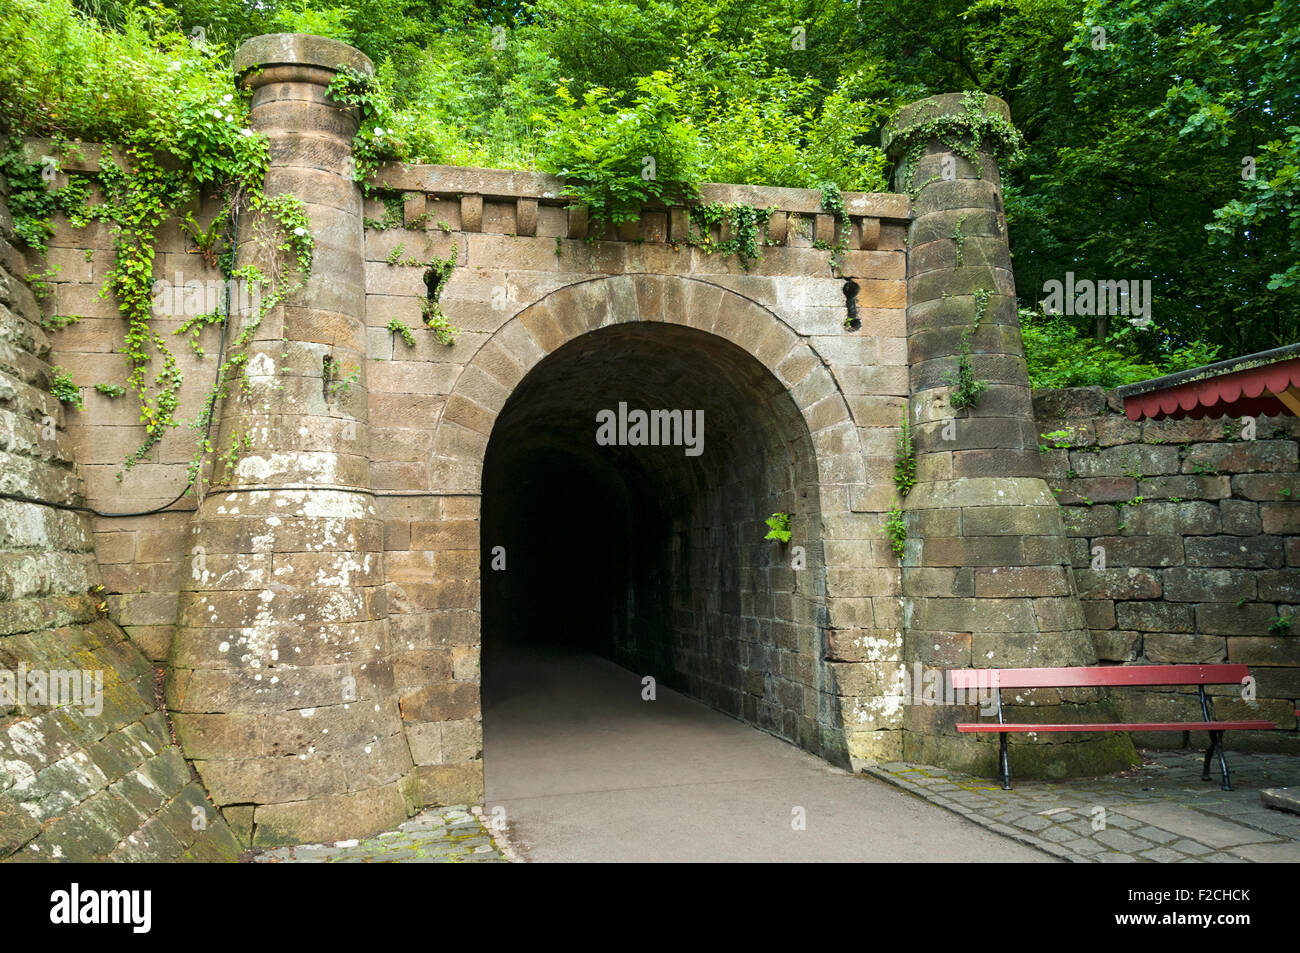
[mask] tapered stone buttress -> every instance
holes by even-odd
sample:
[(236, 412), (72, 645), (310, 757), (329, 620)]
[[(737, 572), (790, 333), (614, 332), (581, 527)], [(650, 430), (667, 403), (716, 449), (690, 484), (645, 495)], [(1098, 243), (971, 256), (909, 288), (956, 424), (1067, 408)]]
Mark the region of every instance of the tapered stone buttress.
[[(292, 194), (305, 203), (315, 248), (308, 282), (262, 318), (249, 346), (245, 386), (237, 383), (219, 408), (218, 453), (236, 447), (236, 464), (218, 463), (197, 515), (167, 695), (180, 739), (216, 803), (253, 844), (298, 843), (358, 836), (393, 827), (413, 809), (416, 795), (393, 680), (382, 562), (382, 532), (371, 494), (365, 370), (362, 197), (352, 178), (352, 141), (359, 116), (328, 98), (327, 86), (342, 65), (370, 73), (370, 61), (350, 46), (317, 37), (289, 34), (252, 38), (236, 53), (235, 66), (253, 92), (251, 125), (270, 140), (266, 195)], [(238, 264), (255, 264), (265, 275), (286, 263), (275, 258), (272, 224), (247, 211), (240, 223)], [(232, 317), (231, 341), (252, 316)]]
[[(904, 612), (904, 757), (909, 760), (958, 768), (989, 776), (996, 774), (998, 743), (994, 734), (959, 735), (953, 725), (982, 718), (978, 708), (945, 703), (942, 691), (926, 696), (925, 670), (1093, 665), (1096, 657), (1075, 584), (1058, 504), (1043, 477), (1019, 325), (999, 171), (984, 116), (1010, 118), (1006, 104), (996, 97), (966, 93), (931, 97), (906, 106), (887, 130), (884, 143), (897, 167), (896, 190), (913, 194), (913, 216), (908, 239), (908, 340), (911, 392), (909, 411), (915, 434), (918, 482), (905, 499)], [(1012, 735), (1012, 771), (1018, 775), (1055, 777), (1113, 771), (1136, 760), (1125, 735), (1043, 734), (1031, 740)], [(1096, 721), (1108, 703), (1095, 689), (1007, 692), (1007, 721)], [(964, 349), (973, 378), (987, 385), (972, 407), (953, 397)]]

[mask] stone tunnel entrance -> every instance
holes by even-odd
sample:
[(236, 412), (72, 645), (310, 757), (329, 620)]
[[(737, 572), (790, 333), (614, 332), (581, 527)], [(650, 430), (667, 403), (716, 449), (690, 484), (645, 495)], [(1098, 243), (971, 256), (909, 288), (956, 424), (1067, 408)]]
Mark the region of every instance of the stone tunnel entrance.
[[(750, 354), (721, 337), (684, 326), (644, 321), (590, 331), (565, 344), (534, 367), (515, 389), (495, 424), (485, 457), (481, 531), (485, 769), (491, 785), (495, 707), (564, 657), (586, 666), (592, 653), (629, 670), (628, 698), (640, 704), (644, 675), (813, 752), (822, 753), (822, 725), (832, 723), (822, 669), (826, 582), (814, 448), (803, 416), (780, 382)], [(793, 571), (791, 546), (764, 539), (767, 515), (791, 512), (795, 541), (805, 544), (806, 569)], [(664, 431), (657, 446), (637, 428), (640, 411)], [(598, 413), (610, 424), (598, 440)]]

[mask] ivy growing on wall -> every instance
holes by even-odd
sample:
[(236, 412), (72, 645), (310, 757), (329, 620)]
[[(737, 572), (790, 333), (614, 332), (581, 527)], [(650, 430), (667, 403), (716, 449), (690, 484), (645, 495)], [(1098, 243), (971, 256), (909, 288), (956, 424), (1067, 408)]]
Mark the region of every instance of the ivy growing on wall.
[[(202, 433), (190, 471), (191, 487), (212, 447), (207, 437), (216, 404), (247, 360), (247, 347), (263, 315), (302, 285), (310, 271), (312, 241), (303, 204), (294, 197), (263, 195), (262, 186), (268, 162), (267, 140), (247, 127), (247, 95), (236, 88), (228, 67), (218, 66), (221, 50), (198, 48), (177, 35), (102, 34), (67, 10), (59, 28), (88, 37), (82, 46), (69, 42), (59, 68), (85, 78), (84, 88), (66, 82), (28, 102), (6, 103), (19, 118), (0, 163), (8, 181), (18, 236), (32, 249), (43, 253), (54, 213), (64, 213), (73, 229), (101, 221), (111, 229), (115, 251), (101, 294), (114, 297), (125, 324), (122, 351), (128, 365), (125, 385), (97, 382), (94, 389), (109, 396), (134, 394), (144, 435), (140, 445), (124, 459), (124, 471), (145, 460), (163, 437), (176, 426), (182, 373), (154, 315), (155, 263), (159, 228), (181, 207), (199, 197), (215, 197), (221, 205), (214, 221), (205, 229), (188, 213), (179, 225), (208, 265), (218, 267), (226, 279), (241, 279), (260, 290), (259, 313), (248, 315), (194, 424)], [(254, 227), (266, 271), (251, 265), (234, 268), (233, 221), (241, 208), (263, 223)], [(60, 168), (71, 158), (87, 160), (86, 149), (73, 135), (115, 143), (98, 157), (98, 172), (68, 174)], [(227, 320), (223, 311), (194, 316), (179, 327), (201, 358), (198, 337), (203, 328)], [(140, 71), (125, 94), (111, 65), (126, 58)], [(33, 157), (21, 153), (24, 136), (50, 136), (49, 154)], [(57, 316), (44, 322), (53, 329), (74, 322), (76, 316)]]
[(928, 185), (941, 179), (942, 175), (934, 175), (922, 182), (915, 181), (917, 166), (929, 142), (937, 140), (953, 153), (966, 159), (974, 165), (978, 177), (983, 175), (978, 153), (986, 150), (1002, 162), (1016, 163), (1024, 156), (1024, 138), (1009, 120), (987, 110), (988, 96), (983, 92), (971, 90), (961, 96), (961, 113), (939, 114), (939, 105), (932, 101), (923, 103), (911, 118), (908, 125), (900, 127), (896, 115), (887, 126), (886, 139), (904, 148), (900, 185), (915, 200)]
[[(773, 207), (760, 209), (744, 204), (709, 203), (690, 206), (688, 212), (691, 228), (688, 242), (709, 254), (735, 254), (746, 271), (754, 261), (762, 259), (761, 247), (768, 242), (766, 231), (772, 214), (777, 210)], [(715, 241), (711, 237), (711, 228), (720, 226), (725, 222), (731, 230), (731, 238)]]
[(987, 382), (977, 378), (972, 365), (970, 340), (973, 334), (978, 331), (992, 294), (988, 289), (981, 288), (974, 291), (975, 307), (975, 315), (973, 323), (963, 330), (957, 368), (956, 372), (949, 372), (945, 377), (945, 383), (951, 387), (949, 398), (951, 406), (956, 410), (969, 409), (975, 407), (988, 386)]

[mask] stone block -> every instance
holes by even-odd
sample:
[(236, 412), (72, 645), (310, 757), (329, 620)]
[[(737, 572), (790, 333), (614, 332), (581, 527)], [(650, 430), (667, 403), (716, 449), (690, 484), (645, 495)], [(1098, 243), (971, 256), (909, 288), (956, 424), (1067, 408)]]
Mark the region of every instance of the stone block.
[(1262, 440), (1224, 443), (1199, 443), (1188, 447), (1180, 469), (1184, 473), (1195, 473), (1207, 469), (1221, 473), (1254, 473), (1288, 471), (1294, 472), (1297, 468), (1297, 443), (1289, 440)]
[(1193, 607), (1189, 605), (1179, 605), (1166, 602), (1121, 602), (1116, 607), (1116, 616), (1117, 624), (1120, 629), (1148, 632), (1191, 633), (1195, 631)]
[(1180, 633), (1147, 633), (1143, 640), (1144, 651), (1148, 661), (1162, 663), (1212, 663), (1225, 661), (1227, 656), (1226, 640), (1223, 636), (1200, 635)]
[(1166, 571), (1164, 577), (1165, 593), (1164, 598), (1171, 602), (1236, 602), (1241, 599), (1255, 600), (1257, 587), (1255, 574), (1244, 569), (1217, 569), (1176, 567)]

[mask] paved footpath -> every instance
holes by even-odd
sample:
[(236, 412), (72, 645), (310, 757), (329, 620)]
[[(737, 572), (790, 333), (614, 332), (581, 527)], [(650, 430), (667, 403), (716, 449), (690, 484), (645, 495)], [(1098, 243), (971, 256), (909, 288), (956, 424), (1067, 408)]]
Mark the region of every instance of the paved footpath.
[(867, 772), (993, 831), (1074, 862), (1128, 863), (1133, 862), (1300, 862), (1300, 816), (1265, 807), (1260, 801), (1261, 788), (1287, 787), (1300, 790), (1300, 757), (1227, 752), (1234, 790), (1222, 791), (1216, 763), (1210, 782), (1201, 781), (1202, 753), (1144, 751), (1140, 767), (1109, 777), (1052, 782), (1014, 780), (1014, 790), (1004, 792), (996, 782), (930, 766), (902, 763), (883, 764), (869, 767)]
[(1111, 777), (1053, 782), (1020, 781), (1007, 793), (996, 782), (922, 765), (899, 763), (873, 765), (857, 776), (661, 686), (654, 701), (643, 701), (640, 677), (593, 655), (539, 655), (496, 660), (484, 674), (486, 797), (483, 808), (437, 808), (424, 813), (391, 832), (360, 841), (264, 850), (248, 857), (256, 862), (713, 861), (1172, 862), (1300, 861), (1300, 817), (1263, 807), (1259, 792), (1264, 787), (1300, 787), (1300, 758), (1229, 752), (1235, 791), (1200, 780), (1201, 758), (1194, 752), (1146, 752), (1142, 766)]
[(529, 861), (746, 861), (831, 861), (1052, 862), (1057, 858), (988, 830), (873, 778), (853, 774), (659, 684), (654, 701), (643, 700), (642, 677), (594, 655), (574, 654), (484, 659), (484, 756), (488, 815), (503, 810), (511, 840)]

